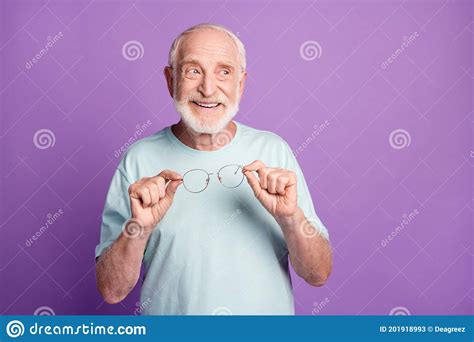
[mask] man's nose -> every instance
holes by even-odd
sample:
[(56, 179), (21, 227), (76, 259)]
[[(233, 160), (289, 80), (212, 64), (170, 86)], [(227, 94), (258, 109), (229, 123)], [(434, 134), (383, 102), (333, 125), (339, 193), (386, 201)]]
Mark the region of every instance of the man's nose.
[(206, 74), (202, 79), (202, 81), (198, 87), (198, 91), (205, 97), (209, 97), (213, 95), (216, 91), (216, 84), (213, 75)]

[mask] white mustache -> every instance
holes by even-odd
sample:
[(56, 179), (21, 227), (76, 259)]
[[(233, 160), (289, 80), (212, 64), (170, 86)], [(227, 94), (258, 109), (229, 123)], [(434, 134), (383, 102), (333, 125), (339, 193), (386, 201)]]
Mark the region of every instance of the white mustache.
[(220, 103), (226, 105), (227, 105), (228, 101), (227, 99), (222, 96), (220, 96), (212, 98), (203, 98), (199, 96), (197, 96), (193, 94), (194, 95), (188, 95), (183, 99), (182, 103), (192, 102), (196, 102), (215, 103)]

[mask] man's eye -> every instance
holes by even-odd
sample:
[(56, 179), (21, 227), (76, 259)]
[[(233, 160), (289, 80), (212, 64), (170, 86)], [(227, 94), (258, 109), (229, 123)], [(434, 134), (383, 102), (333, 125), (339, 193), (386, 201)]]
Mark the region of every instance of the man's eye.
[(228, 75), (231, 73), (227, 70), (223, 70), (220, 72), (224, 75)]
[(188, 69), (187, 72), (188, 74), (195, 75), (199, 74), (199, 70), (195, 68), (191, 69)]

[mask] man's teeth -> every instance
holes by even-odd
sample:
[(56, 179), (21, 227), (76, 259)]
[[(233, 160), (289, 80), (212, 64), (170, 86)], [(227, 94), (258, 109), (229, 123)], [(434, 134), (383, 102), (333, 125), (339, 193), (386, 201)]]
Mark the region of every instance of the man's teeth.
[(218, 106), (220, 104), (218, 103), (206, 103), (194, 102), (198, 105), (202, 107), (209, 108), (213, 108)]

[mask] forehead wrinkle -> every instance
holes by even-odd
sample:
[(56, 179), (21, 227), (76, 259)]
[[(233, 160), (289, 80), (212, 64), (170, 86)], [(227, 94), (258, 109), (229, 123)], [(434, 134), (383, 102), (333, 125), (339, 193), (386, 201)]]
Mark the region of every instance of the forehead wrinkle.
[(189, 63), (193, 63), (197, 64), (201, 66), (218, 65), (228, 65), (232, 67), (236, 65), (235, 61), (233, 62), (229, 55), (217, 55), (216, 57), (215, 53), (212, 58), (209, 61), (208, 58), (203, 58), (206, 60), (201, 59), (201, 54), (192, 53), (185, 56), (181, 59), (179, 64), (182, 65)]
[(216, 46), (215, 50), (212, 46), (211, 48), (199, 46), (195, 47), (190, 47), (186, 49), (184, 47), (181, 54), (184, 55), (203, 55), (218, 56), (225, 57), (229, 59), (238, 59), (238, 55), (229, 52), (225, 49), (224, 48), (223, 50), (221, 46)]
[[(220, 56), (224, 60), (217, 63), (227, 62), (225, 64), (238, 65), (239, 56), (237, 47), (230, 37), (225, 36), (225, 40), (221, 43), (217, 43), (211, 40), (206, 40), (206, 44), (199, 44), (203, 37), (195, 38), (193, 41), (193, 34), (185, 38), (180, 47), (179, 56), (178, 60), (183, 64), (185, 60), (191, 56), (195, 57), (198, 56), (203, 56), (210, 55), (213, 62)], [(230, 63), (229, 61), (235, 61)]]

